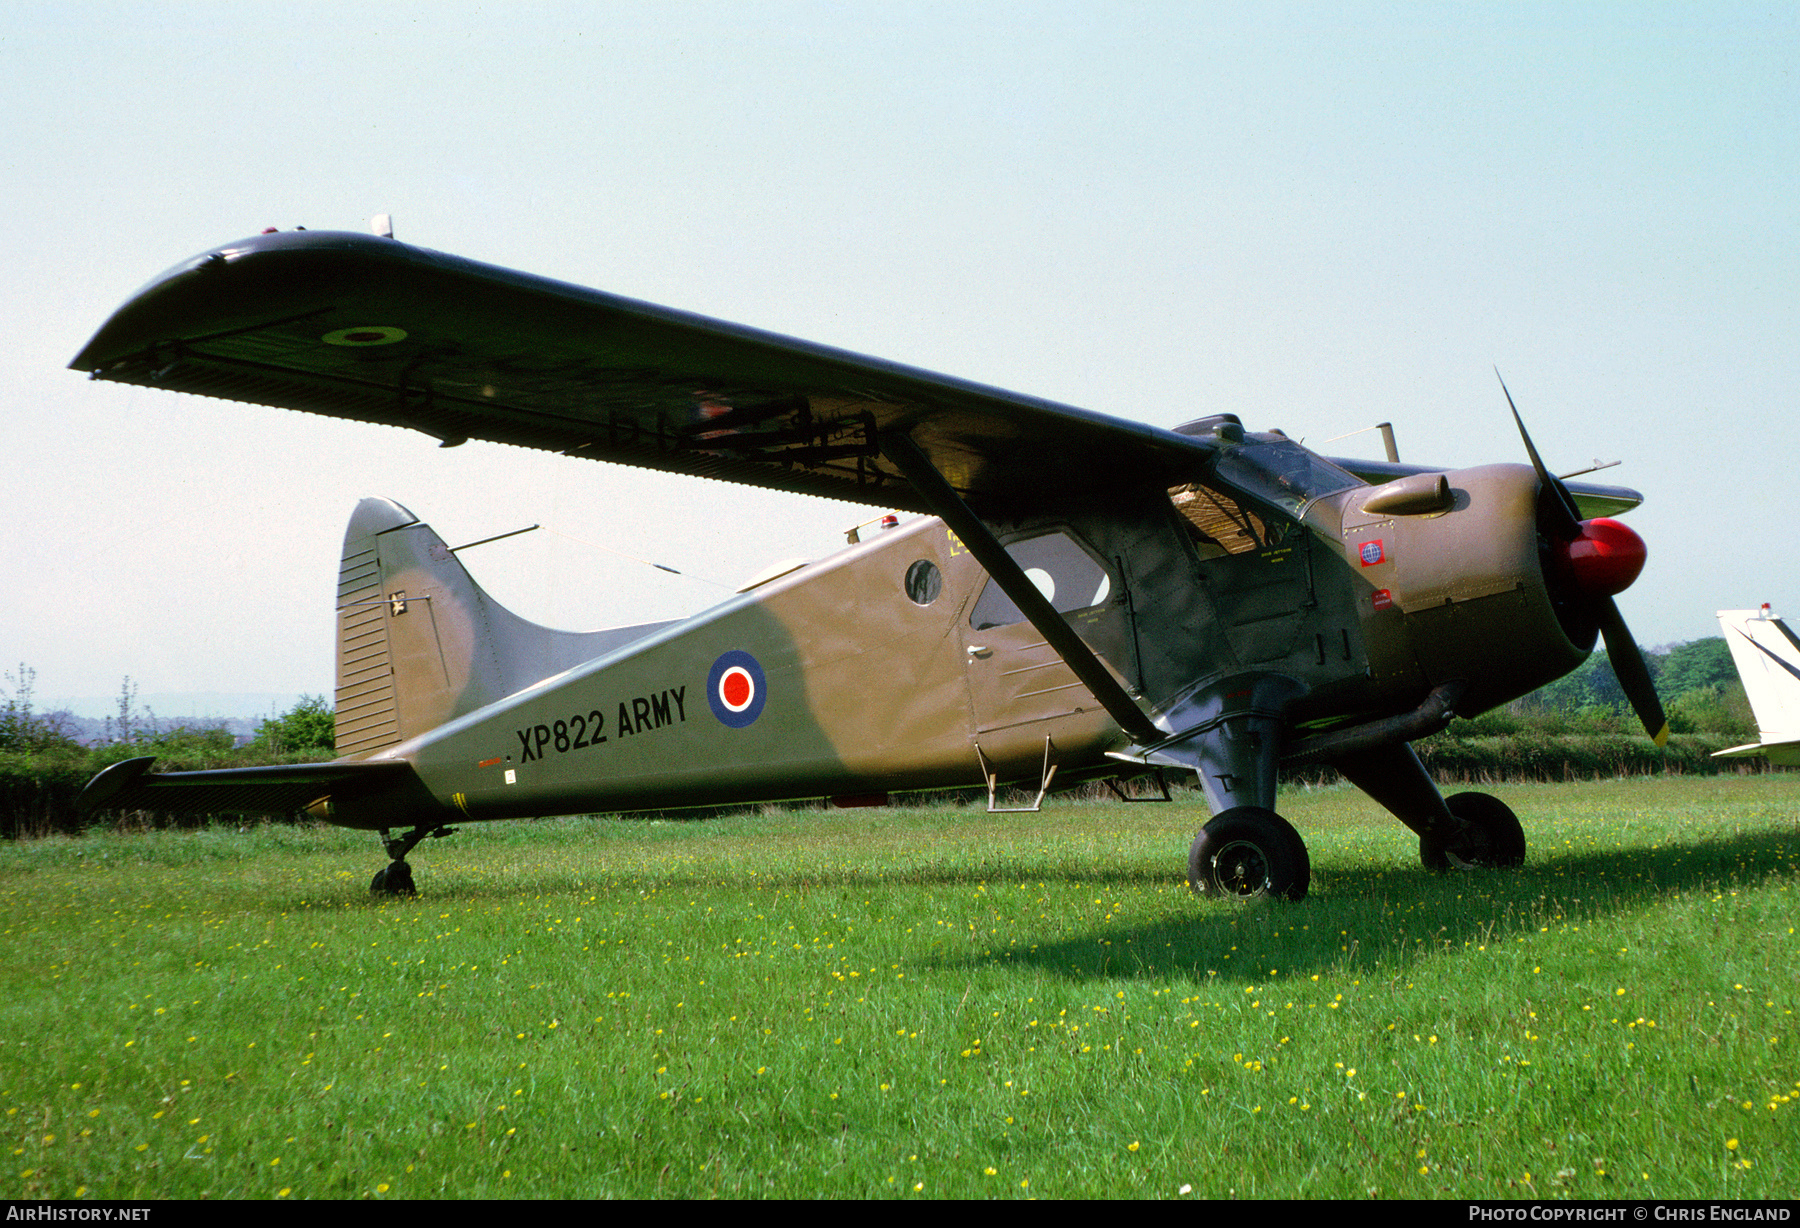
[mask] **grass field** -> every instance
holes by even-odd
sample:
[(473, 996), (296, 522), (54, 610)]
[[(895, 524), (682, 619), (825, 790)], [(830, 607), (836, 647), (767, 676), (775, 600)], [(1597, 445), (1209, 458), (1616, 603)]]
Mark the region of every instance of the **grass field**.
[(47, 839), (0, 845), (0, 1196), (16, 1198), (590, 1196), (1749, 1198), (1793, 1195), (1800, 1186), (1800, 1036), (1795, 1032), (1800, 783), (1775, 775), (1500, 788), (1533, 842), (1524, 870), (1427, 877), (1407, 832), (1348, 788), (1288, 793), (1282, 807), (1309, 841), (1314, 887), (1304, 903), (1237, 906), (1194, 899), (1180, 877), (1197, 807), (1053, 802), (1038, 816), (950, 808), (749, 815), (690, 823), (569, 820), (473, 827), (417, 850), (420, 900), (372, 902), (365, 884), (382, 859), (370, 835), (288, 827)]

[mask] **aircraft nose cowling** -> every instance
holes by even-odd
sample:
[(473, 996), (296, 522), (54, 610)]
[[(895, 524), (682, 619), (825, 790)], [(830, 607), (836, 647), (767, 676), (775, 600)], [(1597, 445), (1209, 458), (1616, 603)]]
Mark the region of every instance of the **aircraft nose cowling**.
[(1581, 523), (1581, 535), (1566, 544), (1564, 550), (1575, 584), (1589, 597), (1610, 597), (1622, 592), (1632, 584), (1641, 572), (1647, 557), (1645, 543), (1629, 526), (1609, 518), (1595, 518)]

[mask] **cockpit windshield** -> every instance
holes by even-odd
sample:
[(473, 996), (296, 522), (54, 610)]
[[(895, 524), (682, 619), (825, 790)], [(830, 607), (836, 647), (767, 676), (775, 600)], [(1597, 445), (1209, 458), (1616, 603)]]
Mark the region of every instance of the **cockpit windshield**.
[(1185, 522), (1203, 559), (1270, 549), (1284, 541), (1304, 516), (1307, 506), (1319, 498), (1367, 483), (1285, 437), (1223, 446), (1212, 471), (1206, 479), (1169, 489), (1172, 504)]
[(1226, 483), (1273, 504), (1297, 516), (1315, 499), (1367, 483), (1289, 439), (1274, 439), (1227, 447), (1221, 452), (1212, 475)]

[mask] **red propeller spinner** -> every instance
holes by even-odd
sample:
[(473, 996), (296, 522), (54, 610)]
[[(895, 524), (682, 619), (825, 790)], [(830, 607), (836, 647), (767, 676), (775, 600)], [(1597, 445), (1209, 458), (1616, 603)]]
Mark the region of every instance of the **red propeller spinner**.
[(1564, 545), (1564, 554), (1576, 585), (1589, 597), (1611, 597), (1627, 589), (1640, 574), (1647, 557), (1645, 544), (1640, 536), (1628, 526), (1612, 518), (1598, 518), (1581, 522), (1581, 534)]

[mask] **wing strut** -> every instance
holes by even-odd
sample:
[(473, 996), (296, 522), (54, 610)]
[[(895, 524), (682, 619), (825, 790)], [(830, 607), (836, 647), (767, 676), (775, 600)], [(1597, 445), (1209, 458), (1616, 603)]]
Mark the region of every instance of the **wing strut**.
[(902, 473), (924, 503), (952, 529), (1000, 587), (1125, 732), (1142, 745), (1165, 738), (1093, 652), (1050, 603), (1013, 558), (910, 439), (896, 432), (881, 438), (881, 451)]

